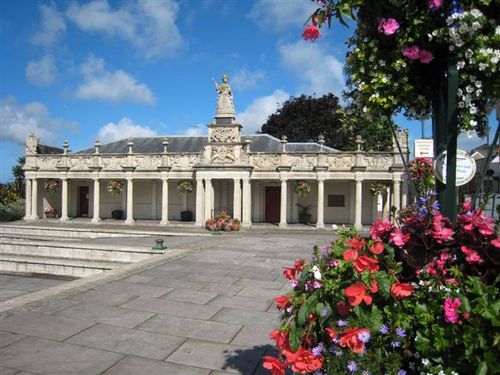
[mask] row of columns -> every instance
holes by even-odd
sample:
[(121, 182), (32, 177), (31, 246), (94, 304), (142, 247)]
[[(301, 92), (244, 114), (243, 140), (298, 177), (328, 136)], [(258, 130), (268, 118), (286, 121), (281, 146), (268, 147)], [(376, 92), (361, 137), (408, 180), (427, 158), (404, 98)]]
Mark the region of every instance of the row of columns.
[[(234, 178), (233, 207), (233, 217), (240, 218), (243, 226), (251, 226), (251, 186), (249, 178)], [(211, 178), (196, 178), (196, 226), (203, 226), (205, 221), (212, 216), (212, 212), (214, 208), (214, 190)], [(38, 184), (37, 179), (26, 179), (26, 212), (25, 219), (38, 219), (37, 209), (38, 205)], [(362, 228), (362, 178), (355, 178), (355, 194), (354, 227), (358, 230)], [(284, 229), (287, 225), (287, 215), (288, 181), (286, 177), (281, 177), (280, 217), (279, 227)], [(324, 178), (318, 178), (317, 220), (316, 228), (324, 228)], [(134, 224), (133, 197), (134, 180), (127, 177), (127, 207), (126, 224)], [(168, 179), (162, 179), (162, 203), (160, 224), (168, 225)], [(97, 177), (94, 181), (93, 208), (94, 206), (92, 222), (97, 223), (101, 221), (100, 214), (100, 181)], [(60, 221), (68, 221), (68, 179), (62, 178), (62, 200)], [(393, 182), (392, 206), (400, 210), (401, 181), (395, 178)], [(406, 204), (406, 193), (403, 197), (404, 206)]]

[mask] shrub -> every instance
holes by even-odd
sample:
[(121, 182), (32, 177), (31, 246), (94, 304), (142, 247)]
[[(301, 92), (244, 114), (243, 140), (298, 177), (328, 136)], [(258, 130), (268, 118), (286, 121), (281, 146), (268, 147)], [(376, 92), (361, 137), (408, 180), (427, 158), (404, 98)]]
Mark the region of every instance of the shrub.
[(25, 214), (25, 201), (21, 199), (16, 201), (5, 204), (0, 204), (0, 221), (11, 221), (18, 220), (23, 218)]

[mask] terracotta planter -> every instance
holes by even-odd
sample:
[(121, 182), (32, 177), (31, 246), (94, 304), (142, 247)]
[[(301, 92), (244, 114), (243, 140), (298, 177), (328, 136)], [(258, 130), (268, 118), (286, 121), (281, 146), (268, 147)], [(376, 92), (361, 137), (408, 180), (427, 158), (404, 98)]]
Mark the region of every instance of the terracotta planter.
[(239, 231), (241, 227), (241, 224), (239, 223), (234, 223), (233, 221), (232, 226), (232, 230), (235, 231)]
[(215, 222), (210, 223), (206, 224), (206, 228), (210, 231), (212, 231), (218, 228), (217, 227), (217, 226)]
[(226, 221), (222, 223), (221, 228), (223, 230), (227, 232), (232, 230), (233, 229), (232, 224), (228, 221)]

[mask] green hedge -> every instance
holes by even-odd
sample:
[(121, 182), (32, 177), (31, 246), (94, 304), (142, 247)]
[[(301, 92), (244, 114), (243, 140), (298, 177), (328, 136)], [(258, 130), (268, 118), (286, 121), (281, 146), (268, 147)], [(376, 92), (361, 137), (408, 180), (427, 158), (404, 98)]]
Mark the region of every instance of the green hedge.
[(6, 204), (0, 204), (0, 221), (11, 221), (18, 220), (23, 218), (25, 214), (25, 201), (21, 199), (15, 202), (10, 203)]

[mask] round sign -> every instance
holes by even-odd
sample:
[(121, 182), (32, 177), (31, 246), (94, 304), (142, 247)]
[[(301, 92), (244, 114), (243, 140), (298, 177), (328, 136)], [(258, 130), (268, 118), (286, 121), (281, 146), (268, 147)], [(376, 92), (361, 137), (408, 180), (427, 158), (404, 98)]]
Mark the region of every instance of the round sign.
[[(475, 174), (476, 170), (476, 163), (474, 159), (463, 150), (458, 149), (456, 159), (456, 186), (462, 186), (471, 181)], [(446, 159), (447, 151), (444, 151), (435, 159), (434, 164), (435, 175), (442, 183), (446, 184), (446, 165), (447, 167)]]

